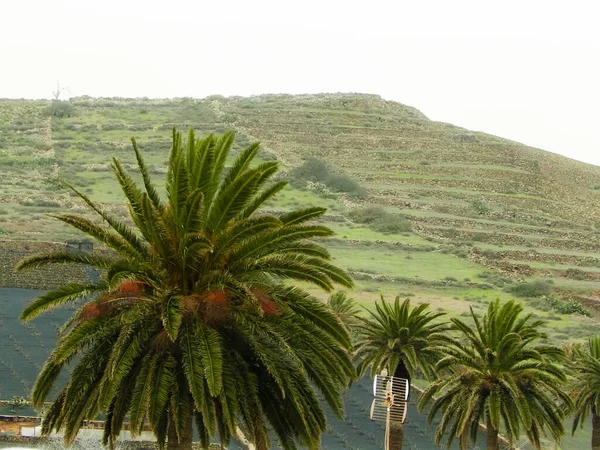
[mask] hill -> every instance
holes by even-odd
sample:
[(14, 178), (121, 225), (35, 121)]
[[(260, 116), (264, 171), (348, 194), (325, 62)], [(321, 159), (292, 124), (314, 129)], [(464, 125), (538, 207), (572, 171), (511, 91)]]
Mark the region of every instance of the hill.
[[(238, 148), (258, 139), (263, 143), (262, 159), (279, 158), (293, 180), (306, 156), (324, 159), (338, 186), (303, 180), (286, 190), (271, 207), (281, 210), (308, 203), (329, 206), (334, 227), (340, 233), (339, 254), (342, 260), (358, 246), (369, 247), (348, 267), (364, 278), (374, 270), (379, 275), (435, 281), (450, 278), (483, 282), (476, 276), (488, 268), (497, 273), (530, 280), (552, 279), (558, 291), (576, 291), (593, 310), (593, 291), (600, 286), (600, 168), (507, 140), (431, 120), (416, 109), (372, 95), (328, 94), (323, 95), (267, 95), (248, 98), (215, 96), (200, 100), (102, 99), (79, 97), (67, 102), (0, 100), (0, 232), (3, 239), (62, 241), (73, 237), (72, 231), (43, 215), (67, 208), (74, 212), (85, 212), (81, 205), (53, 182), (58, 177), (65, 178), (115, 211), (121, 210), (121, 197), (109, 170), (110, 156), (115, 156), (131, 166), (134, 162), (128, 139), (135, 136), (159, 180), (162, 176), (168, 154), (171, 129), (194, 127), (205, 133), (236, 129)], [(380, 205), (389, 219), (410, 220), (412, 231), (407, 237), (397, 233), (408, 227), (375, 227), (352, 218), (352, 210)], [(419, 252), (425, 263), (438, 269), (429, 273), (413, 261), (407, 264), (403, 252), (380, 252), (378, 241), (411, 244), (416, 248), (436, 246), (432, 252)], [(344, 182), (359, 182), (362, 195), (343, 193)], [(377, 264), (368, 264), (368, 258), (377, 256)], [(466, 256), (463, 262), (448, 255)], [(365, 223), (376, 217), (361, 217)]]
[(62, 211), (88, 214), (80, 202), (56, 185), (57, 177), (67, 180), (117, 214), (125, 215), (121, 196), (109, 168), (111, 155), (133, 168), (134, 159), (129, 140), (134, 135), (158, 181), (163, 178), (170, 145), (171, 128), (195, 128), (202, 133), (237, 131), (237, 150), (257, 139), (262, 142), (261, 160), (278, 159), (283, 165), (282, 177), (292, 182), (269, 207), (277, 211), (305, 205), (321, 205), (330, 208), (326, 221), (339, 235), (327, 244), (338, 264), (350, 271), (358, 284), (352, 295), (367, 306), (381, 295), (412, 297), (452, 316), (466, 315), (470, 306), (481, 312), (492, 298), (523, 297), (529, 311), (547, 320), (550, 339), (558, 342), (584, 338), (597, 331), (600, 308), (600, 168), (484, 133), (474, 132), (449, 124), (432, 121), (416, 109), (372, 95), (326, 94), (294, 96), (287, 95), (167, 100), (77, 97), (67, 102), (0, 100), (0, 240), (0, 282), (0, 286), (44, 289), (67, 278), (88, 276), (72, 272), (15, 276), (11, 269), (22, 256), (49, 245), (59, 246), (82, 237), (46, 215)]

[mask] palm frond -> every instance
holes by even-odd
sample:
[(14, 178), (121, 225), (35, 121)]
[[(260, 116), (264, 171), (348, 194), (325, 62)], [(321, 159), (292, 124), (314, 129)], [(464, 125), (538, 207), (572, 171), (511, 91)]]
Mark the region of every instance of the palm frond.
[(209, 179), (210, 181), (206, 195), (207, 198), (214, 200), (215, 193), (218, 191), (220, 183), (222, 179), (226, 161), (232, 147), (234, 139), (234, 133), (230, 130), (216, 140), (214, 147), (214, 161), (212, 165)]
[(316, 207), (312, 207), (293, 211), (283, 214), (279, 218), (283, 224), (288, 225), (296, 225), (304, 223), (308, 221), (316, 219), (322, 216), (326, 212), (326, 208)]
[(239, 214), (238, 218), (243, 219), (251, 217), (254, 213), (270, 199), (282, 190), (288, 183), (284, 181), (278, 181), (266, 188), (255, 196), (248, 204)]
[(147, 194), (151, 200), (156, 210), (161, 211), (164, 209), (164, 206), (157, 191), (152, 182), (150, 176), (148, 168), (145, 163), (142, 155), (137, 146), (136, 140), (132, 137), (131, 139), (132, 145), (136, 158), (138, 165), (139, 170), (142, 177), (145, 188)]
[(164, 420), (165, 413), (167, 412), (167, 406), (171, 389), (176, 380), (175, 374), (176, 364), (175, 358), (169, 354), (158, 359), (156, 370), (153, 377), (149, 393), (148, 417), (153, 427), (159, 428)]
[(196, 339), (199, 345), (199, 349), (202, 360), (202, 364), (204, 368), (204, 373), (210, 394), (214, 397), (218, 396), (221, 390), (222, 384), (223, 360), (221, 345), (221, 339), (219, 333), (203, 324), (199, 322), (195, 329)]
[(65, 181), (61, 181), (61, 184), (73, 192), (80, 198), (94, 211), (119, 235), (130, 245), (132, 251), (134, 251), (141, 256), (148, 256), (148, 249), (147, 247), (134, 230), (109, 214), (102, 210), (102, 208), (74, 187)]
[(70, 263), (86, 265), (103, 270), (110, 269), (115, 261), (115, 259), (93, 254), (88, 254), (80, 252), (58, 252), (33, 256), (20, 261), (16, 268), (17, 271), (28, 269), (37, 268), (50, 264), (61, 263)]
[(176, 341), (182, 321), (182, 312), (180, 307), (181, 297), (177, 295), (168, 295), (163, 302), (163, 313), (162, 320), (164, 328), (172, 341)]
[(54, 215), (50, 214), (49, 216), (61, 221), (85, 233), (95, 239), (105, 244), (117, 252), (125, 256), (129, 256), (134, 257), (139, 256), (139, 252), (133, 248), (127, 241), (117, 234), (101, 227), (95, 224), (90, 220), (84, 217), (68, 214)]
[(185, 373), (195, 406), (198, 411), (202, 411), (206, 403), (206, 397), (204, 385), (204, 376), (205, 370), (202, 364), (203, 359), (200, 348), (202, 344), (200, 343), (197, 335), (194, 330), (187, 327), (181, 338), (181, 345), (183, 372)]
[(106, 290), (106, 282), (92, 283), (87, 284), (71, 283), (46, 293), (37, 298), (22, 311), (21, 318), (22, 322), (31, 320), (41, 313), (45, 311), (62, 305), (80, 300), (100, 291)]
[(259, 143), (254, 143), (242, 151), (240, 155), (236, 159), (228, 171), (225, 177), (222, 182), (223, 186), (228, 186), (240, 175), (247, 169), (248, 169), (253, 160), (256, 156), (258, 152), (260, 145)]
[(295, 225), (273, 230), (266, 230), (243, 242), (235, 252), (231, 254), (231, 258), (233, 265), (237, 261), (247, 258), (257, 258), (270, 253), (293, 242), (304, 240), (331, 236), (334, 232), (327, 227), (319, 226)]
[[(167, 184), (166, 189), (173, 220), (178, 224), (182, 223), (184, 220), (186, 201), (191, 191), (190, 187), (189, 174), (185, 164), (186, 159), (183, 147), (181, 134), (174, 130), (173, 135), (173, 145), (170, 156), (167, 175)], [(193, 132), (190, 131), (190, 136), (193, 143)]]
[(232, 218), (236, 216), (247, 204), (255, 189), (256, 180), (260, 173), (257, 169), (246, 171), (245, 176), (241, 176), (232, 181), (229, 185), (225, 186), (223, 190), (219, 192), (215, 200), (212, 204), (206, 218), (206, 228), (211, 235), (218, 230)]

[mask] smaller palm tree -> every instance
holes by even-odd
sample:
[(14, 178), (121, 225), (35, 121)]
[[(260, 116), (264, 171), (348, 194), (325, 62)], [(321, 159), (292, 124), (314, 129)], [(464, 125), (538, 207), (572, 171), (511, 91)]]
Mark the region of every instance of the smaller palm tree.
[(327, 304), (340, 321), (344, 324), (349, 331), (353, 331), (358, 322), (358, 314), (360, 313), (360, 309), (355, 300), (342, 291), (339, 291), (328, 297)]
[(541, 436), (549, 433), (554, 441), (558, 442), (563, 432), (564, 409), (558, 404), (570, 405), (570, 399), (562, 387), (566, 379), (561, 363), (565, 354), (560, 348), (538, 343), (547, 336), (539, 330), (544, 322), (532, 319), (531, 313), (522, 317), (523, 307), (512, 300), (501, 306), (498, 300), (489, 304), (487, 313), (481, 319), (470, 309), (474, 324), (468, 324), (457, 318), (450, 319), (463, 338), (459, 340), (448, 340), (442, 351), (447, 355), (437, 363), (436, 369), (442, 376), (430, 385), (420, 397), (418, 406), (421, 410), (434, 399), (429, 414), (430, 422), (442, 410), (442, 418), (436, 430), (435, 439), (438, 444), (448, 432), (448, 447), (455, 438), (459, 440), (461, 449), (466, 449), (468, 437), (475, 443), (478, 435), (480, 424), (485, 423), (487, 430), (487, 450), (497, 450), (499, 445), (499, 434), (500, 428), (511, 443), (519, 439), (522, 430), (536, 449), (541, 449)]
[[(419, 368), (429, 378), (433, 373), (433, 368), (441, 356), (437, 349), (446, 341), (447, 324), (434, 321), (444, 314), (430, 312), (428, 303), (411, 308), (409, 299), (402, 301), (397, 296), (394, 303), (387, 303), (382, 296), (380, 302), (376, 302), (374, 311), (369, 311), (370, 317), (365, 318), (359, 317), (356, 328), (358, 337), (355, 347), (355, 359), (359, 376), (363, 376), (369, 367), (372, 377), (384, 370), (396, 377), (411, 379)], [(390, 450), (401, 449), (404, 435), (401, 424), (396, 424), (390, 428)]]
[(573, 353), (573, 369), (575, 382), (573, 391), (576, 395), (574, 405), (574, 416), (572, 432), (574, 434), (578, 427), (582, 427), (589, 414), (591, 413), (592, 419), (592, 439), (591, 443), (592, 450), (600, 450), (600, 336), (596, 336), (589, 339), (588, 344), (585, 348), (576, 348)]

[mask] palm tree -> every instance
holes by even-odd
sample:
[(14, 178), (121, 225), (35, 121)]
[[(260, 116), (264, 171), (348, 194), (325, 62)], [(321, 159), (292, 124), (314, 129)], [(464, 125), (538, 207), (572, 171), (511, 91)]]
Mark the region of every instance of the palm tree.
[[(431, 376), (433, 367), (440, 357), (436, 348), (445, 341), (447, 326), (440, 322), (433, 322), (444, 313), (433, 313), (428, 310), (428, 304), (421, 304), (411, 309), (409, 298), (401, 302), (397, 296), (394, 303), (386, 302), (382, 295), (381, 302), (376, 302), (374, 311), (369, 311), (370, 317), (360, 318), (356, 329), (358, 336), (355, 348), (355, 359), (359, 376), (363, 376), (369, 367), (372, 377), (385, 369), (394, 376), (410, 380), (419, 368), (427, 377)], [(402, 449), (404, 436), (402, 424), (391, 424), (390, 433), (390, 450)]]
[(588, 344), (585, 349), (575, 349), (572, 366), (575, 382), (573, 390), (576, 396), (574, 403), (574, 418), (572, 432), (574, 434), (578, 427), (582, 427), (589, 413), (591, 413), (592, 419), (592, 439), (591, 443), (592, 450), (600, 450), (600, 336), (596, 336), (589, 339)]
[(34, 256), (20, 263), (19, 269), (66, 262), (94, 267), (105, 275), (96, 283), (72, 283), (38, 297), (23, 311), (22, 320), (29, 320), (48, 309), (70, 302), (79, 302), (80, 308), (63, 327), (57, 344), (38, 377), (32, 393), (33, 405), (42, 405), (51, 392), (57, 376), (70, 362), (73, 366), (68, 383), (60, 391), (45, 416), (43, 433), (64, 428), (66, 443), (74, 441), (83, 419), (106, 413), (104, 444), (113, 447), (127, 416), (133, 435), (150, 425), (161, 448), (190, 449), (194, 421), (204, 448), (217, 433), (225, 446), (239, 425), (258, 449), (269, 449), (268, 427), (274, 431), (284, 449), (294, 449), (299, 444), (316, 449), (327, 424), (316, 394), (317, 389), (336, 414), (343, 415), (342, 391), (356, 375), (349, 353), (351, 345), (346, 328), (322, 302), (284, 280), (301, 280), (331, 292), (335, 283), (350, 287), (353, 283), (346, 273), (329, 263), (329, 252), (310, 240), (332, 235), (330, 228), (306, 223), (326, 212), (321, 208), (306, 208), (277, 216), (259, 213), (261, 206), (285, 186), (285, 182), (268, 183), (279, 167), (275, 161), (252, 165), (259, 148), (257, 143), (242, 151), (227, 170), (226, 163), (233, 141), (232, 133), (198, 140), (191, 129), (185, 146), (181, 135), (174, 130), (164, 199), (155, 188), (136, 143), (132, 140), (142, 183), (138, 185), (115, 158), (112, 162), (113, 171), (126, 197), (132, 224), (119, 221), (83, 194), (70, 187), (107, 225), (107, 229), (84, 217), (64, 213), (55, 217), (103, 243), (109, 250), (90, 254), (63, 252)]
[(329, 297), (327, 301), (327, 305), (347, 328), (352, 333), (358, 322), (357, 317), (361, 310), (355, 300), (342, 291), (338, 291)]
[(432, 421), (439, 411), (443, 412), (441, 420), (436, 430), (435, 440), (439, 443), (448, 431), (448, 446), (454, 438), (458, 439), (462, 449), (466, 449), (469, 436), (475, 443), (481, 422), (487, 427), (487, 450), (499, 449), (499, 430), (501, 429), (511, 443), (518, 439), (523, 430), (535, 448), (540, 449), (540, 436), (548, 432), (556, 442), (564, 432), (562, 423), (564, 412), (557, 402), (571, 403), (568, 396), (561, 388), (566, 379), (563, 368), (559, 364), (563, 357), (563, 351), (557, 347), (538, 343), (547, 336), (539, 330), (543, 322), (532, 319), (532, 314), (522, 315), (523, 307), (511, 300), (501, 305), (498, 300), (490, 303), (487, 313), (481, 319), (471, 310), (474, 326), (456, 318), (450, 319), (463, 339), (449, 341), (442, 349), (446, 355), (436, 366), (437, 372), (444, 375), (431, 384), (420, 397), (418, 406), (421, 410), (434, 399), (428, 418)]

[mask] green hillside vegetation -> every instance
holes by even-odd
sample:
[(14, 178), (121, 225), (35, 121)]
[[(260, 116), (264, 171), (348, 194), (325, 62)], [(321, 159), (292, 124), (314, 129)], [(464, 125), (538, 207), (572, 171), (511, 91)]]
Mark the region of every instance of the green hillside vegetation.
[[(59, 212), (87, 213), (79, 201), (57, 185), (56, 178), (63, 178), (125, 218), (123, 198), (109, 175), (109, 157), (116, 156), (128, 167), (133, 167), (135, 157), (129, 150), (129, 138), (135, 136), (153, 174), (163, 174), (166, 168), (171, 128), (195, 128), (205, 134), (233, 129), (237, 132), (235, 152), (256, 140), (262, 141), (260, 161), (279, 160), (286, 170), (279, 176), (292, 182), (269, 206), (276, 212), (309, 205), (329, 208), (324, 221), (338, 233), (337, 241), (329, 244), (338, 264), (354, 273), (356, 280), (376, 282), (369, 290), (379, 290), (389, 283), (394, 293), (435, 294), (432, 306), (446, 309), (453, 298), (472, 303), (468, 298), (500, 298), (511, 285), (530, 280), (553, 280), (552, 294), (560, 299), (577, 301), (594, 314), (598, 314), (596, 290), (600, 287), (600, 168), (500, 138), (429, 120), (418, 110), (371, 95), (332, 94), (328, 95), (269, 95), (248, 98), (215, 96), (200, 100), (190, 99), (163, 100), (78, 97), (65, 102), (0, 100), (0, 232), (3, 239), (63, 242), (78, 236), (46, 215)], [(591, 320), (581, 315), (557, 316), (572, 325)], [(541, 317), (555, 313), (535, 308)]]
[[(277, 213), (308, 206), (322, 206), (329, 209), (321, 221), (336, 232), (336, 238), (325, 243), (338, 266), (349, 271), (356, 283), (352, 296), (368, 307), (380, 294), (414, 298), (414, 303), (430, 303), (432, 310), (446, 313), (451, 317), (468, 316), (470, 306), (481, 312), (496, 298), (505, 301), (518, 296), (525, 304), (525, 310), (545, 319), (550, 341), (584, 340), (598, 330), (600, 303), (600, 168), (501, 138), (430, 120), (416, 109), (371, 95), (328, 94), (324, 95), (267, 95), (248, 98), (215, 96), (200, 100), (190, 99), (163, 100), (77, 97), (65, 102), (0, 100), (0, 240), (21, 241), (25, 251), (29, 241), (59, 242), (84, 238), (47, 215), (67, 212), (88, 215), (82, 203), (56, 182), (64, 178), (108, 208), (114, 214), (127, 221), (123, 198), (108, 166), (113, 155), (131, 169), (135, 163), (129, 140), (134, 135), (160, 188), (166, 170), (172, 128), (194, 128), (204, 135), (235, 130), (236, 140), (233, 156), (253, 141), (262, 142), (259, 161), (279, 160), (285, 169), (277, 177), (291, 182), (267, 207)], [(12, 269), (3, 263), (3, 272)]]

